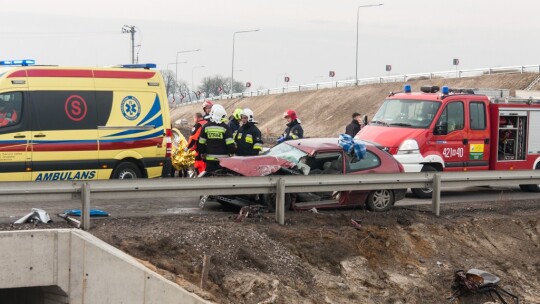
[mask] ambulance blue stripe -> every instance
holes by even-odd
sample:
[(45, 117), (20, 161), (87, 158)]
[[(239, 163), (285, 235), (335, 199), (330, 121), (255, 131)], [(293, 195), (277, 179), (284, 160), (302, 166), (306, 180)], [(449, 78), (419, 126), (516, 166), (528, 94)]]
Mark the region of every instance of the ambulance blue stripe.
[[(156, 95), (156, 97), (151, 109), (147, 114), (141, 121), (138, 125), (139, 126), (148, 125), (147, 121), (157, 114), (160, 110), (160, 103), (158, 95)], [(161, 121), (161, 125), (156, 125), (156, 127), (161, 127), (163, 124)]]
[(29, 142), (26, 140), (0, 140), (0, 144), (4, 145), (5, 144), (15, 145), (20, 144), (26, 144)]
[(159, 137), (163, 135), (163, 131), (161, 130), (158, 131), (148, 135), (132, 138), (114, 139), (100, 140), (100, 142), (117, 142), (130, 141), (146, 139), (150, 138)]
[[(147, 130), (133, 129), (135, 130), (128, 130), (113, 134), (105, 136), (106, 137), (115, 137), (117, 136), (130, 135), (145, 132), (149, 131)], [(162, 116), (160, 115), (159, 117), (154, 120), (155, 122), (160, 124), (161, 127), (163, 124), (162, 120)], [(148, 125), (152, 125), (150, 122)]]

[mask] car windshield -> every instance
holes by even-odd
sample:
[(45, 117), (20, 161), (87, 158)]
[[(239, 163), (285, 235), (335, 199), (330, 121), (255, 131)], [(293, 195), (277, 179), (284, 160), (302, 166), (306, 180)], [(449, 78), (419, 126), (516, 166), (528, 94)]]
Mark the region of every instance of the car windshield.
[(415, 128), (428, 128), (433, 120), (440, 106), (440, 102), (433, 101), (401, 99), (387, 99), (372, 119), (371, 123), (386, 126), (391, 126)]
[(277, 157), (286, 160), (295, 164), (299, 163), (301, 158), (308, 154), (286, 143), (281, 143), (265, 152), (264, 155)]

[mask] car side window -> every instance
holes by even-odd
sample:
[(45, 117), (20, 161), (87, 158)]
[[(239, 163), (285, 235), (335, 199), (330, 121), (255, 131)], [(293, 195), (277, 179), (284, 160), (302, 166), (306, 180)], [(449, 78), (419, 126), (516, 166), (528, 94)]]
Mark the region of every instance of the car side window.
[(347, 155), (347, 172), (353, 172), (365, 170), (373, 168), (379, 167), (381, 163), (381, 161), (377, 155), (368, 150), (363, 158), (359, 160), (355, 157), (351, 157), (350, 155)]

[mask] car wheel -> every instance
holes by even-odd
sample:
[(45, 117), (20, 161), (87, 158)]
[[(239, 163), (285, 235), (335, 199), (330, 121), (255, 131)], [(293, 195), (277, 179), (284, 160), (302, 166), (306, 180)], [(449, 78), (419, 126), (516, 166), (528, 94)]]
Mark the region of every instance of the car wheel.
[(112, 178), (115, 179), (134, 179), (141, 178), (142, 176), (140, 169), (133, 163), (129, 162), (124, 162), (117, 166), (117, 167), (113, 172)]
[[(275, 212), (276, 208), (276, 195), (274, 194), (263, 194), (263, 199), (270, 212)], [(288, 194), (285, 194), (285, 211), (287, 211), (291, 210), (292, 205), (292, 201), (291, 194), (286, 193)]]
[(385, 189), (383, 190), (376, 190), (369, 193), (366, 203), (366, 207), (371, 211), (377, 212), (381, 212), (389, 210), (393, 206), (394, 202), (394, 194), (392, 190)]
[[(430, 198), (432, 197), (433, 189), (431, 188), (413, 188), (415, 189), (411, 189), (412, 193), (418, 198)], [(427, 165), (426, 165), (422, 168), (421, 172), (437, 172), (438, 170), (431, 166)]]

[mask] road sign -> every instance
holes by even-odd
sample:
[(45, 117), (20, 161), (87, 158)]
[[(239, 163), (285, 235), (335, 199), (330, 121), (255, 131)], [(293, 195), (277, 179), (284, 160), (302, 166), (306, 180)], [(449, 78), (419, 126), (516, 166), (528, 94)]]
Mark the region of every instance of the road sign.
[(386, 65), (386, 71), (391, 71), (392, 67), (391, 65)]
[(459, 59), (453, 59), (453, 65), (457, 65), (455, 66), (459, 65)]
[(335, 71), (330, 71), (329, 73), (329, 77), (334, 77), (335, 75)]
[(287, 83), (290, 81), (290, 77), (289, 76), (285, 76), (284, 78), (284, 82), (288, 82)]
[(246, 82), (245, 86), (248, 88), (251, 87), (251, 82)]

